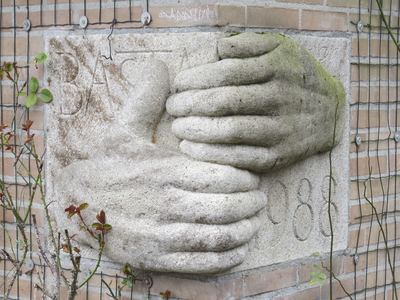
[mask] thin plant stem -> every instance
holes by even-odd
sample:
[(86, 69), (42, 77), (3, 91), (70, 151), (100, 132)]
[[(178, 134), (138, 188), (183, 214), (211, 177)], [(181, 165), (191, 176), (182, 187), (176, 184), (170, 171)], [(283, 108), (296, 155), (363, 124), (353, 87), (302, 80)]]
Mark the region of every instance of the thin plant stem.
[[(339, 98), (336, 106), (335, 113), (335, 117), (333, 135), (332, 145), (330, 150), (329, 153), (329, 166), (330, 170), (329, 183), (328, 209), (328, 211), (330, 230), (331, 237), (330, 244), (330, 270), (333, 270), (333, 256), (334, 236), (333, 225), (331, 212), (332, 194), (332, 186), (333, 174), (332, 155), (333, 149), (335, 146), (336, 138), (337, 116), (338, 109), (340, 102)], [(329, 279), (330, 281), (330, 299), (332, 300), (333, 298), (333, 280), (332, 276), (333, 272), (330, 272), (331, 275)]]
[(370, 175), (368, 179), (364, 181), (363, 186), (364, 184), (364, 198), (371, 206), (374, 212), (377, 221), (384, 240), (385, 246), (385, 250), (387, 254), (388, 258), (388, 261), (392, 276), (392, 281), (396, 300), (398, 300), (397, 290), (396, 285), (396, 279), (394, 269), (391, 260), (388, 243), (387, 240), (384, 230), (375, 206), (374, 205), (368, 198), (366, 194), (367, 190), (366, 182), (371, 179), (372, 168), (370, 171)]
[(377, 3), (380, 10), (381, 16), (384, 23), (390, 35), (398, 50), (400, 53), (400, 46), (393, 34), (390, 26), (389, 25), (383, 12), (382, 4), (381, 4), (380, 0), (376, 0)]
[(78, 289), (85, 285), (92, 277), (94, 275), (98, 268), (100, 264), (103, 250), (104, 250), (104, 247), (102, 245), (101, 237), (99, 234), (99, 240), (98, 238), (99, 244), (99, 251), (98, 260), (96, 265), (94, 269), (85, 281), (79, 285)]

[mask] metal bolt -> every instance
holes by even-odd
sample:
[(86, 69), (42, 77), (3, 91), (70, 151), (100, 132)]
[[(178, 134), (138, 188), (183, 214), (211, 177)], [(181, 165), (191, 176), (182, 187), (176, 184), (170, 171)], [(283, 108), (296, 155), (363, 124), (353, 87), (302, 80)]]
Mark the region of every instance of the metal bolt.
[(363, 30), (364, 25), (362, 21), (360, 20), (357, 24), (357, 30), (358, 32), (362, 32)]
[(89, 278), (89, 277), (91, 273), (90, 269), (88, 268), (84, 268), (82, 271), (82, 277), (85, 279)]
[(31, 259), (27, 259), (25, 262), (26, 267), (29, 271), (33, 270), (34, 266), (34, 263)]
[(148, 12), (144, 12), (141, 17), (141, 21), (143, 25), (148, 25), (151, 21), (151, 16)]
[(88, 24), (88, 20), (86, 16), (82, 16), (80, 19), (79, 23), (81, 28), (86, 28)]
[(354, 256), (354, 263), (357, 265), (359, 261), (359, 255), (357, 252)]
[(31, 27), (31, 23), (29, 19), (25, 19), (23, 22), (23, 28), (25, 31), (29, 31)]
[(395, 134), (394, 138), (396, 142), (399, 142), (400, 140), (400, 132), (395, 132)]
[(143, 279), (143, 285), (148, 288), (151, 288), (153, 284), (153, 280), (152, 277), (148, 276), (150, 275), (145, 275)]
[(356, 136), (355, 141), (358, 146), (360, 146), (362, 142), (362, 139), (360, 134), (356, 134)]

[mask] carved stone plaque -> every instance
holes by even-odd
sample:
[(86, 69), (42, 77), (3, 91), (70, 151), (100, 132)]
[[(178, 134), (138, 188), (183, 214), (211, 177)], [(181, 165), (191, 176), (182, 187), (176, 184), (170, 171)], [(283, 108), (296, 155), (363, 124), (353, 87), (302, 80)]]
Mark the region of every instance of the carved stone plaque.
[[(347, 248), (348, 192), (348, 113), (346, 97), (349, 84), (349, 41), (341, 38), (289, 37), (277, 35), (248, 33), (230, 37), (223, 33), (113, 34), (110, 47), (106, 35), (80, 36), (54, 36), (46, 38), (46, 49), (49, 59), (46, 69), (47, 83), (54, 96), (53, 102), (46, 106), (47, 126), (47, 178), (49, 199), (57, 201), (51, 207), (59, 228), (78, 232), (80, 225), (78, 218), (67, 219), (64, 209), (72, 204), (90, 203), (85, 216), (94, 220), (96, 213), (103, 209), (113, 229), (107, 233), (105, 255), (110, 259), (120, 263), (128, 262), (136, 268), (151, 270), (209, 274), (245, 270), (308, 256), (315, 252), (329, 252), (331, 230), (328, 220), (329, 199), (335, 237), (335, 250)], [(96, 249), (97, 242), (81, 231), (76, 239), (82, 244)], [(332, 177), (330, 182), (329, 151), (333, 144)]]

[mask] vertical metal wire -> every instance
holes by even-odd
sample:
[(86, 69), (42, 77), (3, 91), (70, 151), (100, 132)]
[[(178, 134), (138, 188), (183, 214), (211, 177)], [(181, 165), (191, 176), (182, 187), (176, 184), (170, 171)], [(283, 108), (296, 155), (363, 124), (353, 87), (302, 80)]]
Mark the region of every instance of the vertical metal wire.
[[(5, 181), (4, 154), (4, 150), (2, 147), (1, 152), (2, 158), (1, 156), (2, 165), (1, 172), (2, 170), (1, 178), (3, 182)], [(2, 27), (3, 5), (3, 0), (0, 0), (0, 27)], [(4, 108), (3, 107), (3, 86), (4, 85), (0, 84), (0, 98), (1, 108)], [(6, 276), (6, 260), (4, 257), (3, 264), (3, 277), (5, 280)], [(4, 124), (4, 114), (3, 109), (1, 109), (1, 114), (0, 116), (1, 124)], [(6, 233), (4, 228), (3, 230), (3, 244), (5, 247), (6, 243)], [(2, 50), (2, 35), (0, 35), (0, 56), (1, 58), (2, 53), (1, 48)], [(5, 220), (5, 210), (6, 209), (2, 208), (2, 212), (3, 220)], [(4, 283), (3, 288), (3, 293), (4, 295), (6, 291), (6, 287)], [(0, 34), (2, 33), (2, 30), (0, 30)]]
[[(17, 43), (26, 38), (26, 63), (30, 62), (30, 56), (37, 53), (31, 53), (32, 49), (31, 41), (30, 37), (32, 36), (29, 31), (20, 31), (22, 24), (17, 24), (17, 5), (16, 0), (13, 0), (13, 6), (9, 8), (9, 12), (12, 17), (12, 24), (8, 27), (13, 44), (13, 61), (23, 61), (24, 54), (21, 54), (21, 45)], [(58, 24), (57, 19), (57, 0), (54, 0), (54, 5), (48, 5), (42, 0), (35, 6), (39, 6), (39, 11), (35, 10), (39, 15), (39, 24), (34, 24), (34, 27), (40, 27), (45, 28), (49, 26), (66, 25), (79, 25), (73, 24), (72, 15), (72, 1), (68, 0), (68, 24)], [(18, 92), (15, 87), (8, 84), (8, 82), (4, 85), (7, 89), (7, 95), (11, 91), (13, 97), (11, 102), (3, 97), (5, 89), (3, 87), (4, 81), (0, 81), (0, 124), (8, 122), (8, 113), (12, 110), (17, 109), (19, 117), (23, 113), (26, 113), (26, 119), (32, 116), (28, 109), (26, 112), (20, 107), (16, 101), (16, 93)], [(1, 180), (10, 180), (10, 186), (15, 192), (15, 202), (17, 207), (24, 209), (26, 197), (25, 192), (25, 188), (30, 188), (19, 183), (18, 178), (17, 169), (14, 167), (14, 176), (12, 179), (12, 174), (5, 174), (5, 154), (3, 149), (1, 149), (1, 159), (2, 165), (0, 169), (1, 173)], [(35, 276), (32, 271), (29, 276), (30, 280), (29, 291), (30, 300), (34, 298), (36, 293), (34, 286), (34, 280)], [(20, 290), (21, 286), (19, 277), (18, 275), (13, 289), (16, 293), (16, 299), (20, 299)], [(33, 250), (32, 242), (34, 239), (31, 225), (31, 214), (29, 214), (29, 234), (30, 250)], [(0, 0), (0, 33), (2, 33), (4, 24), (4, 20), (2, 20), (3, 6), (3, 0)], [(7, 260), (3, 258), (3, 279), (9, 275), (10, 270), (7, 270)], [(26, 9), (26, 18), (29, 19), (32, 15), (29, 0), (27, 0)], [(20, 142), (17, 134), (12, 141), (17, 152)], [(44, 283), (46, 286), (46, 281), (47, 265), (39, 266), (42, 268)], [(108, 23), (101, 20), (102, 3), (99, 0), (99, 23), (104, 24)], [(20, 117), (15, 119), (12, 129), (16, 132), (20, 121)], [(18, 228), (15, 222), (9, 222), (8, 226), (15, 226), (16, 236), (18, 239)], [(129, 0), (130, 13), (129, 22), (140, 22), (140, 20), (132, 20), (131, 9), (131, 0)], [(50, 13), (50, 20), (43, 20), (43, 11)], [(0, 57), (2, 57), (2, 44), (4, 44), (3, 36), (0, 36)], [(6, 233), (3, 228), (3, 247), (7, 245)], [(29, 80), (31, 73), (29, 68), (28, 68), (23, 71)], [(89, 281), (86, 285), (86, 299), (89, 300)], [(27, 165), (30, 171), (33, 166), (33, 161), (28, 160)], [(8, 288), (4, 283), (0, 289), (4, 294)], [(113, 10), (114, 8), (113, 16), (116, 21), (116, 4), (114, 0)], [(4, 221), (6, 218), (6, 211), (2, 208), (2, 215)], [(84, 15), (86, 15), (86, 0), (84, 0)], [(51, 12), (53, 12), (53, 20), (54, 24), (47, 24), (51, 22)], [(101, 282), (101, 288), (100, 300), (102, 299), (103, 285)], [(26, 195), (32, 196), (32, 191), (28, 190)], [(21, 251), (16, 247), (17, 258)], [(131, 300), (133, 293), (133, 287), (131, 290)], [(116, 289), (118, 278), (116, 274)], [(30, 259), (34, 258), (31, 253)], [(28, 182), (31, 183), (30, 177)], [(100, 277), (103, 278), (102, 272)]]
[[(374, 0), (368, 2), (369, 21), (364, 30), (368, 30), (368, 58), (361, 64), (360, 39), (361, 33), (357, 33), (358, 45), (358, 75), (357, 122), (357, 133), (359, 132), (360, 110), (366, 109), (367, 119), (367, 138), (365, 142), (365, 150), (367, 157), (368, 170), (374, 163), (376, 170), (372, 170), (374, 175), (368, 181), (368, 198), (377, 208), (379, 212), (378, 220), (372, 214), (363, 213), (361, 207), (364, 197), (360, 186), (364, 180), (359, 173), (359, 166), (360, 160), (358, 147), (356, 153), (357, 162), (356, 166), (357, 174), (356, 179), (359, 197), (360, 213), (359, 231), (356, 246), (356, 254), (359, 250), (360, 233), (363, 223), (368, 237), (364, 248), (365, 269), (361, 270), (365, 276), (364, 280), (365, 286), (359, 293), (363, 298), (378, 299), (383, 294), (385, 299), (391, 295), (393, 299), (395, 290), (390, 272), (389, 258), (383, 244), (383, 232), (390, 244), (389, 245), (390, 257), (392, 261), (393, 272), (396, 273), (396, 252), (398, 239), (397, 234), (397, 184), (398, 170), (397, 163), (398, 145), (391, 146), (394, 138), (394, 132), (398, 131), (399, 74), (399, 53), (396, 48), (396, 54), (392, 61), (391, 52), (392, 40), (381, 18), (377, 26), (372, 24), (373, 17), (377, 16), (378, 11), (373, 9)], [(400, 11), (397, 7), (397, 25), (393, 23), (394, 3), (400, 5), (400, 0), (379, 1), (388, 5), (385, 11), (389, 14), (388, 19), (398, 40), (400, 36)], [(361, 83), (367, 84), (367, 103), (361, 103)], [(363, 82), (361, 75), (361, 65), (367, 66), (367, 82)], [(378, 226), (377, 220), (382, 224), (382, 231), (377, 229), (377, 240), (372, 239), (372, 234)], [(378, 54), (376, 58), (373, 52), (373, 45), (377, 46)], [(373, 114), (376, 114), (377, 124), (372, 124)], [(359, 20), (361, 20), (361, 1), (359, 1)], [(356, 291), (356, 266), (354, 268), (355, 273), (354, 287)], [(379, 160), (380, 156), (387, 158), (385, 162)], [(386, 122), (382, 119), (385, 108)], [(377, 78), (371, 74), (377, 70)], [(382, 50), (385, 45), (387, 47), (386, 51)], [(394, 167), (390, 166), (394, 160)], [(354, 299), (358, 298), (356, 293)], [(383, 96), (384, 91), (387, 95)], [(395, 120), (390, 119), (394, 116)]]

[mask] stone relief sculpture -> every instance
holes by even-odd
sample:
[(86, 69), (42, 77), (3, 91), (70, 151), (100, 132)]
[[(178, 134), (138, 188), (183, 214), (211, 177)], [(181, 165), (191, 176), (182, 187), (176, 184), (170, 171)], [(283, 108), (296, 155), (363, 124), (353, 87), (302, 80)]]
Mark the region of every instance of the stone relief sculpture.
[[(128, 262), (135, 268), (150, 270), (192, 273), (213, 273), (226, 271), (244, 262), (248, 252), (258, 248), (256, 238), (270, 219), (269, 231), (283, 222), (290, 210), (293, 217), (293, 237), (300, 243), (310, 237), (329, 235), (322, 220), (321, 234), (306, 228), (303, 234), (298, 224), (309, 218), (313, 223), (315, 213), (311, 203), (321, 202), (318, 207), (323, 212), (326, 202), (313, 199), (314, 183), (307, 179), (292, 179), (297, 199), (289, 200), (288, 186), (280, 176), (291, 179), (293, 166), (303, 164), (306, 159), (327, 151), (331, 148), (336, 114), (337, 119), (336, 144), (340, 141), (346, 126), (346, 97), (344, 87), (337, 78), (328, 75), (313, 56), (291, 39), (280, 35), (245, 33), (229, 37), (222, 33), (195, 33), (191, 34), (163, 34), (113, 36), (113, 62), (100, 57), (108, 51), (103, 36), (51, 37), (46, 40), (50, 61), (47, 68), (48, 82), (56, 100), (48, 107), (49, 193), (58, 203), (53, 209), (59, 226), (78, 229), (79, 225), (67, 220), (62, 208), (87, 202), (93, 213), (101, 208), (107, 211), (108, 221), (113, 227), (109, 234), (105, 253), (110, 259), (122, 263)], [(82, 233), (77, 237), (80, 243), (98, 246)], [(329, 172), (325, 169), (320, 181), (321, 191), (329, 178), (323, 177)], [(347, 217), (334, 204), (339, 218)], [(273, 180), (276, 184), (265, 189)], [(275, 246), (269, 242), (264, 247)]]

